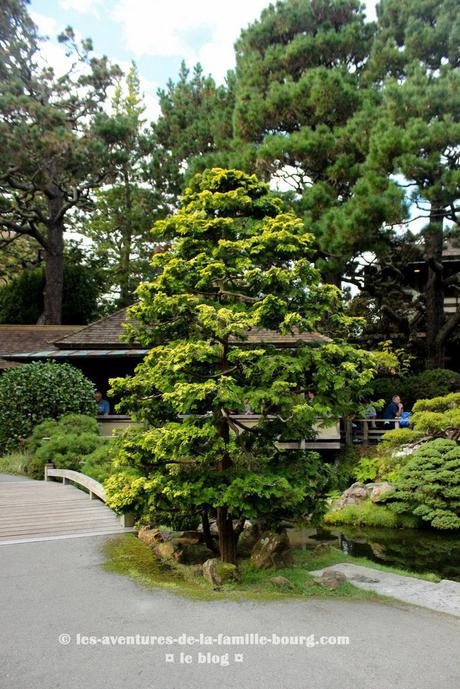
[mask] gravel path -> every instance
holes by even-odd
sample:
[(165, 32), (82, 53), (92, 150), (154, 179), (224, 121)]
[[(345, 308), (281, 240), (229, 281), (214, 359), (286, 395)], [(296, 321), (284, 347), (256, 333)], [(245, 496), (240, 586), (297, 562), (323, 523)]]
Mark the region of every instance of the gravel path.
[[(440, 689), (460, 689), (459, 645), (460, 621), (453, 617), (404, 605), (346, 601), (232, 602), (206, 602), (187, 600), (160, 590), (150, 591), (139, 587), (127, 577), (106, 573), (101, 567), (103, 537), (4, 545), (0, 550), (0, 689)], [(349, 636), (349, 645), (306, 645), (184, 646), (179, 643), (183, 634), (197, 636), (201, 633), (217, 639), (217, 634), (301, 635), (318, 641), (321, 636)], [(128, 637), (137, 635), (171, 636), (179, 641), (174, 646), (131, 645)], [(166, 653), (174, 654), (174, 662), (166, 662)]]

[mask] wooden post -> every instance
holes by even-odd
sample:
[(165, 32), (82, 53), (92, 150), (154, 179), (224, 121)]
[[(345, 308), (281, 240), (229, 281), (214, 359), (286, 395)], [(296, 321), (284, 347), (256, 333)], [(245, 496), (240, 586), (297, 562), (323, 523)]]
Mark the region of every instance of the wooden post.
[(48, 475), (48, 470), (50, 469), (54, 469), (55, 467), (54, 463), (46, 463), (44, 467), (44, 479), (45, 481), (49, 481), (50, 479)]
[(136, 520), (135, 514), (131, 513), (124, 513), (120, 515), (120, 520), (122, 527), (126, 528), (133, 527)]
[(363, 444), (368, 445), (369, 431), (368, 433), (369, 429), (368, 423), (369, 425), (369, 420), (364, 418), (363, 423)]
[(349, 446), (353, 444), (352, 437), (352, 421), (348, 419), (344, 421), (345, 425), (345, 443), (348, 447)]

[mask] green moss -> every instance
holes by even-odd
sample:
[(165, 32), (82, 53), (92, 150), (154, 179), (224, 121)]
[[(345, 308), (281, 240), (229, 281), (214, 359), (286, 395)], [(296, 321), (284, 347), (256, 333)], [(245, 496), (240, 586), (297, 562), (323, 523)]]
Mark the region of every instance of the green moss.
[(348, 505), (339, 510), (328, 512), (324, 518), (324, 522), (328, 525), (341, 525), (343, 524), (355, 526), (382, 527), (385, 528), (417, 528), (419, 521), (416, 517), (410, 515), (398, 514), (383, 505), (375, 504), (368, 500), (352, 505)]
[[(346, 582), (333, 592), (314, 584), (313, 576), (308, 572), (328, 565), (322, 564), (326, 558), (299, 549), (294, 551), (294, 564), (290, 567), (258, 571), (248, 559), (239, 563), (240, 580), (226, 583), (218, 591), (214, 590), (207, 580), (189, 567), (177, 563), (164, 565), (154, 558), (151, 548), (131, 534), (111, 538), (104, 546), (106, 561), (103, 566), (107, 571), (128, 576), (141, 585), (150, 588), (160, 588), (185, 597), (202, 600), (279, 600), (289, 598), (334, 598), (338, 599), (345, 598), (364, 600), (382, 600), (381, 596), (361, 590)], [(277, 576), (283, 576), (289, 579), (292, 584), (292, 589), (280, 591), (270, 580)], [(339, 551), (335, 551), (334, 556), (329, 558), (333, 563), (342, 562), (347, 558)]]

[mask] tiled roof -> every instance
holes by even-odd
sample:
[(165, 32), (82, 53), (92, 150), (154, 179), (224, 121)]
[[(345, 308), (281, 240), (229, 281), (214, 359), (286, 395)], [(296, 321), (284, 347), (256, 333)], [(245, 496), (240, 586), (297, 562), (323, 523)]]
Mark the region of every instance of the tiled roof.
[[(125, 331), (122, 326), (123, 322), (135, 322), (127, 317), (127, 310), (126, 308), (97, 321), (55, 341), (55, 345), (59, 348), (71, 349), (104, 348), (118, 348), (126, 349), (139, 347), (134, 343), (128, 344), (121, 339)], [(301, 333), (293, 335), (283, 335), (274, 331), (259, 329), (249, 331), (247, 339), (241, 340), (232, 337), (233, 342), (252, 344), (263, 342), (275, 344), (279, 346), (288, 346), (300, 341), (307, 342), (325, 342), (329, 339), (317, 333)]]
[(35, 351), (47, 349), (54, 349), (53, 343), (56, 339), (72, 333), (81, 328), (81, 326), (63, 325), (4, 325), (0, 324), (0, 369), (9, 368), (15, 365), (13, 362), (8, 362), (2, 358), (2, 354), (12, 354), (27, 351)]
[(54, 340), (55, 345), (59, 348), (67, 349), (80, 348), (118, 348), (127, 349), (131, 347), (136, 348), (136, 345), (131, 345), (120, 340), (125, 331), (121, 324), (131, 319), (127, 319), (127, 308), (118, 311), (87, 326), (83, 327), (72, 333)]

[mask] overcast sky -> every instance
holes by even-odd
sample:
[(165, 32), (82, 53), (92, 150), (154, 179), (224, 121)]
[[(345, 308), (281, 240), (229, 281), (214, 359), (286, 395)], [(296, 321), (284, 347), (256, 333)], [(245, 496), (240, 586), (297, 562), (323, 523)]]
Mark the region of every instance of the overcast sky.
[[(134, 59), (138, 66), (150, 116), (154, 117), (157, 111), (155, 90), (165, 85), (170, 77), (175, 79), (182, 59), (186, 60), (188, 67), (199, 61), (207, 73), (211, 73), (218, 82), (222, 82), (228, 69), (234, 66), (233, 45), (241, 29), (259, 17), (262, 9), (269, 4), (267, 0), (137, 0), (31, 0), (30, 12), (42, 32), (53, 39), (66, 25), (71, 25), (80, 37), (92, 37), (96, 52), (105, 54), (124, 68)], [(53, 41), (46, 47), (47, 60), (55, 67), (63, 64), (62, 48)], [(366, 0), (368, 19), (375, 18), (375, 0)]]

